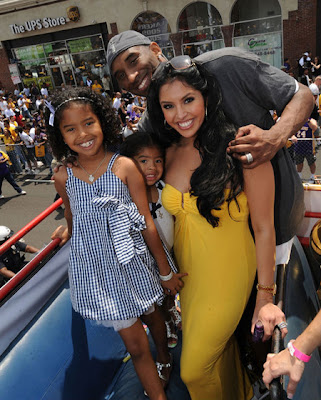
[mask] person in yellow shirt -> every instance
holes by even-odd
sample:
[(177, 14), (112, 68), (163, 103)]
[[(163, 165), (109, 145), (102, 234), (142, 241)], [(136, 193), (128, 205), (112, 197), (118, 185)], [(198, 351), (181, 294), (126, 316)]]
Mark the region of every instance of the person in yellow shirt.
[(18, 158), (18, 155), (15, 149), (16, 138), (17, 136), (15, 132), (14, 131), (14, 135), (13, 135), (8, 127), (9, 123), (5, 119), (4, 123), (5, 127), (4, 132), (4, 134), (2, 138), (6, 146), (6, 151), (8, 155), (13, 166), (15, 172), (19, 174), (20, 173), (22, 173), (22, 168)]
[(97, 80), (94, 80), (94, 84), (92, 85), (92, 89), (95, 93), (100, 94), (102, 93), (102, 89), (103, 89), (101, 85), (99, 84)]

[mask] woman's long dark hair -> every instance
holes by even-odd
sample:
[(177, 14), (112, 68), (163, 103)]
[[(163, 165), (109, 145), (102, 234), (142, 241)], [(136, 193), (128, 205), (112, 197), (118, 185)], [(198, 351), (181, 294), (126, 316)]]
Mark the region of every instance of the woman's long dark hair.
[[(147, 108), (154, 134), (167, 146), (178, 143), (181, 137), (174, 129), (168, 130), (164, 124), (164, 116), (159, 101), (159, 91), (163, 85), (177, 79), (201, 92), (207, 105), (207, 115), (197, 134), (194, 145), (199, 151), (202, 159), (201, 165), (195, 170), (191, 178), (191, 195), (197, 196), (197, 206), (201, 215), (214, 227), (218, 227), (219, 218), (211, 213), (213, 209), (218, 210), (225, 200), (230, 204), (233, 199), (238, 206), (236, 198), (243, 188), (243, 176), (241, 163), (227, 154), (226, 150), (229, 142), (235, 138), (237, 127), (228, 120), (224, 113), (221, 105), (222, 97), (219, 85), (214, 77), (204, 73), (200, 64), (183, 70), (175, 70), (166, 63), (161, 63), (156, 72), (157, 79), (153, 80), (150, 87), (147, 104)], [(224, 191), (229, 184), (230, 189), (227, 199)]]

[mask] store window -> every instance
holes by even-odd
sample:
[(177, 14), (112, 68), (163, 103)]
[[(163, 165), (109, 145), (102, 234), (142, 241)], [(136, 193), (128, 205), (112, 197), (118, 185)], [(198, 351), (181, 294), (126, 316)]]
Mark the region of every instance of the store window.
[(282, 66), (282, 23), (281, 8), (277, 0), (238, 0), (233, 7), (231, 15), (231, 23), (234, 24), (234, 46), (241, 47), (258, 55), (265, 61), (279, 68)]
[(132, 23), (131, 29), (137, 31), (146, 36), (152, 41), (157, 42), (161, 48), (164, 55), (170, 60), (174, 55), (174, 49), (170, 37), (171, 29), (166, 18), (164, 18), (161, 14), (151, 11), (147, 11), (138, 15)]
[(205, 52), (224, 47), (224, 42), (221, 29), (222, 23), (221, 15), (215, 7), (207, 2), (197, 1), (187, 6), (180, 14), (178, 24), (178, 30), (183, 33), (183, 42), (182, 49), (183, 53), (191, 56), (192, 58)]
[(103, 40), (101, 35), (91, 35), (93, 36), (79, 38), (70, 40), (65, 40), (13, 49), (13, 55), (18, 64), (22, 81), (25, 86), (30, 86), (33, 82), (40, 88), (45, 81), (50, 89), (60, 87), (64, 84), (66, 86), (77, 86), (85, 84), (88, 75), (92, 80), (96, 79), (100, 81), (103, 76), (109, 72), (106, 62), (106, 58)]

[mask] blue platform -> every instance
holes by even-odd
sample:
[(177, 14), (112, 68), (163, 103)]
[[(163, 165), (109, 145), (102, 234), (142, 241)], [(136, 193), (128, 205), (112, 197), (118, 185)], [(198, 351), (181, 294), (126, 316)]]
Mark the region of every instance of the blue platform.
[[(47, 264), (8, 301), (0, 307), (0, 400), (146, 400), (132, 363), (119, 336), (113, 329), (109, 329), (84, 320), (72, 310), (67, 275), (68, 246), (64, 246)], [(285, 309), (287, 317), (289, 333), (286, 340), (294, 338), (301, 333), (319, 310), (319, 304), (309, 266), (300, 245), (296, 240), (288, 269)], [(311, 361), (307, 364), (303, 378), (298, 387), (294, 400), (321, 399), (321, 361), (319, 351), (315, 350)], [(168, 400), (190, 400), (187, 390), (180, 378), (179, 363), (182, 339), (180, 334), (178, 346), (171, 351), (174, 359), (174, 366), (169, 385), (166, 392)], [(155, 356), (154, 344), (150, 338), (152, 352)], [(54, 283), (49, 282), (54, 277)]]

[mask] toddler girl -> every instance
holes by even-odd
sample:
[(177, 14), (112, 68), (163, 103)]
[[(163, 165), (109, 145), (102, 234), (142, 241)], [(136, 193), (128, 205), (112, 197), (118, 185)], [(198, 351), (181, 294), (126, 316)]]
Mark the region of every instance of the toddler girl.
[[(183, 285), (182, 274), (174, 274), (170, 268), (156, 229), (149, 211), (143, 178), (132, 160), (113, 153), (107, 149), (117, 140), (119, 127), (114, 111), (106, 99), (89, 89), (79, 88), (56, 93), (47, 104), (46, 123), (48, 137), (54, 154), (58, 161), (73, 154), (77, 159), (77, 165), (72, 168), (61, 167), (55, 177), (55, 186), (64, 203), (67, 228), (60, 227), (54, 232), (53, 237), (62, 237), (62, 245), (71, 237), (69, 275), (72, 307), (84, 317), (96, 321), (105, 326), (111, 326), (118, 331), (131, 355), (137, 373), (150, 399), (166, 399), (163, 388), (168, 380), (171, 368), (171, 358), (167, 348), (166, 332), (164, 321), (154, 303), (161, 301), (163, 293), (159, 277), (166, 292), (175, 294)], [(157, 371), (151, 355), (147, 337), (139, 318), (143, 320), (149, 327), (157, 349)], [(156, 272), (154, 261), (149, 252), (148, 247), (156, 260), (160, 276)]]
[[(161, 195), (164, 183), (161, 179), (164, 170), (165, 148), (154, 138), (148, 132), (137, 132), (126, 139), (121, 148), (121, 154), (134, 159), (136, 162), (145, 180), (148, 200), (151, 214), (154, 220), (156, 227), (161, 238), (168, 251), (171, 252), (174, 240), (174, 222), (173, 218), (162, 205)], [(181, 329), (181, 317), (175, 305), (175, 297), (171, 295), (165, 297), (163, 304), (162, 310), (164, 314), (168, 340), (168, 347), (173, 348), (177, 345), (178, 339), (175, 326)]]

